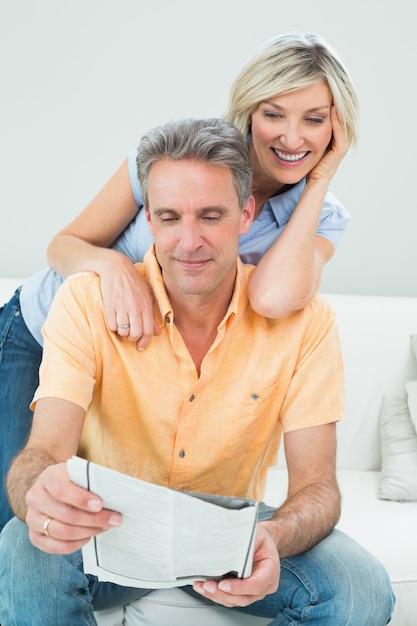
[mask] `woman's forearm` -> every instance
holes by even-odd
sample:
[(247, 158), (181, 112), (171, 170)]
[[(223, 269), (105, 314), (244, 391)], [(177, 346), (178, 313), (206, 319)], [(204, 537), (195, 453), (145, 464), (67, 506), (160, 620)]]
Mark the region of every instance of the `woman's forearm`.
[(334, 245), (324, 238), (317, 236), (317, 229), (329, 181), (315, 180), (308, 183), (285, 229), (271, 247), (260, 260), (250, 279), (249, 286), (249, 298), (252, 306), (258, 313), (271, 318), (279, 318), (295, 310), (304, 308), (315, 294), (319, 286), (324, 265), (331, 257), (334, 251)]
[(94, 272), (100, 275), (113, 268), (113, 271), (117, 266), (132, 265), (132, 262), (123, 254), (115, 250), (97, 245), (92, 244), (76, 236), (68, 234), (58, 233), (51, 242), (47, 251), (47, 256), (49, 265), (52, 269), (65, 278), (72, 274), (77, 272), (88, 271)]
[(62, 276), (66, 277), (73, 273), (81, 271), (92, 271), (100, 274), (109, 267), (112, 261), (127, 264), (128, 260), (124, 255), (108, 248), (118, 237), (136, 215), (139, 209), (134, 198), (129, 176), (128, 162), (127, 158), (96, 196), (78, 216), (55, 236), (50, 243), (47, 250), (47, 257), (49, 266)]

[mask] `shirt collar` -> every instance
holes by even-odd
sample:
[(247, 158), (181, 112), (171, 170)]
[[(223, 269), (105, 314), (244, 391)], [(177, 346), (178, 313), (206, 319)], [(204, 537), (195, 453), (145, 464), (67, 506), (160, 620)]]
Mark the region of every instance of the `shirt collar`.
[[(169, 321), (171, 322), (173, 317), (172, 307), (167, 294), (160, 267), (156, 257), (154, 244), (153, 244), (145, 255), (143, 263), (144, 274), (147, 281), (152, 289), (156, 304), (156, 309), (157, 323), (161, 327)], [(239, 310), (244, 310), (247, 300), (247, 284), (250, 274), (255, 267), (243, 264), (239, 258), (237, 260), (237, 274), (233, 293), (226, 313), (223, 319), (218, 326), (218, 330), (229, 327)]]

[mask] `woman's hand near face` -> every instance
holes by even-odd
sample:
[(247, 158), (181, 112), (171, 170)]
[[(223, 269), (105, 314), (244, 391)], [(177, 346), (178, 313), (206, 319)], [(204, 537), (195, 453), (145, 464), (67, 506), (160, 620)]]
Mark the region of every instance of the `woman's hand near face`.
[(325, 179), (329, 181), (331, 180), (336, 172), (339, 165), (348, 151), (350, 146), (350, 143), (347, 138), (342, 124), (339, 119), (335, 109), (335, 106), (333, 105), (330, 112), (331, 116), (333, 135), (329, 150), (324, 155), (317, 165), (313, 168), (307, 177), (308, 181)]

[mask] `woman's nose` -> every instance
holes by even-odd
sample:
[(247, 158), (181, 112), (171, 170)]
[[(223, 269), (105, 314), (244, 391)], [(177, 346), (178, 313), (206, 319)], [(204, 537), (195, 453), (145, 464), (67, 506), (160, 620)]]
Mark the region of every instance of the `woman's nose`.
[(294, 151), (298, 150), (303, 146), (304, 140), (301, 134), (301, 131), (298, 124), (292, 123), (287, 123), (285, 127), (280, 134), (279, 139), (282, 145), (289, 150)]

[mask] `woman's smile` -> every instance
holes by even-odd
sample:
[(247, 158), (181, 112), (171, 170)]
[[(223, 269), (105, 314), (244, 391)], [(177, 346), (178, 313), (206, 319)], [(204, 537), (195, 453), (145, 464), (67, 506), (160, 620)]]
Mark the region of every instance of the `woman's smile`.
[(332, 104), (332, 95), (326, 83), (320, 80), (307, 87), (263, 101), (256, 108), (251, 117), (251, 140), (250, 149), (255, 181), (258, 177), (262, 180), (269, 179), (270, 183), (283, 185), (296, 184), (310, 172), (325, 154), (332, 137), (332, 126), (330, 112)]

